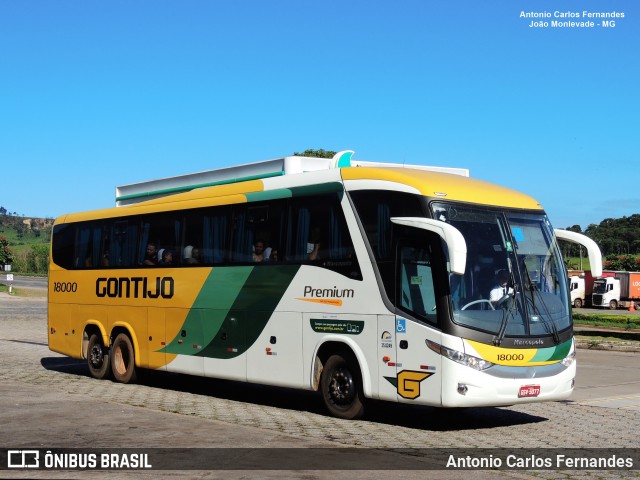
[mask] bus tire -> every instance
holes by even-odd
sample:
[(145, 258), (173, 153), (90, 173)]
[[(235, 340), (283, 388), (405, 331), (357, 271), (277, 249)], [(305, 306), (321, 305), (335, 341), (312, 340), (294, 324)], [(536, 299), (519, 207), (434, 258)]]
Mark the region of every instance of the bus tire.
[(135, 354), (132, 343), (128, 335), (124, 333), (120, 333), (116, 337), (112, 344), (111, 353), (111, 368), (114, 379), (119, 382), (124, 383), (135, 383), (136, 379)]
[(320, 386), (324, 403), (327, 409), (332, 416), (345, 419), (354, 419), (362, 417), (364, 410), (363, 396), (359, 369), (354, 361), (349, 361), (339, 354), (334, 354), (328, 358), (322, 370)]
[(93, 378), (100, 379), (105, 379), (109, 377), (111, 372), (110, 369), (109, 352), (104, 345), (100, 334), (94, 333), (90, 337), (87, 352), (87, 362), (90, 374)]

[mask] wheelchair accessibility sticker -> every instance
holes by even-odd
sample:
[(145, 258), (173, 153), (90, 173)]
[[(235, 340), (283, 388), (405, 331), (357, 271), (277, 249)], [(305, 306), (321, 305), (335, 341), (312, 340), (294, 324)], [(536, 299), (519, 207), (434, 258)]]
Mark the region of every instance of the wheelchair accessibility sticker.
[(406, 333), (406, 319), (400, 318), (398, 319), (396, 319), (396, 332), (399, 333)]

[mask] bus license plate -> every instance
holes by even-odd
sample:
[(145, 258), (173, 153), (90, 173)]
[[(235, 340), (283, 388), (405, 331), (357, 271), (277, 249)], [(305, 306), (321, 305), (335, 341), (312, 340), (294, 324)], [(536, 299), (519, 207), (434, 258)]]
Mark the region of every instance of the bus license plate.
[(519, 392), (518, 396), (519, 398), (528, 397), (536, 397), (540, 394), (540, 390), (541, 390), (539, 385), (528, 385), (526, 386), (521, 386)]

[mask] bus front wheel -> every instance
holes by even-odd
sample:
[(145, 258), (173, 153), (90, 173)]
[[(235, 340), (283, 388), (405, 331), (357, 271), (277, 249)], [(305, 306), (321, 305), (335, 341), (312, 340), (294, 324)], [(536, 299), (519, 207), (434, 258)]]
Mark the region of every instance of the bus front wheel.
[(115, 380), (122, 383), (134, 383), (136, 379), (135, 359), (135, 355), (132, 343), (128, 335), (124, 333), (118, 334), (113, 342), (111, 350), (111, 368)]
[(323, 368), (321, 376), (321, 390), (324, 403), (330, 414), (336, 417), (346, 419), (351, 419), (360, 418), (364, 412), (363, 397), (360, 376), (355, 362), (350, 362), (342, 356), (335, 354), (328, 358)]
[(109, 352), (105, 347), (102, 341), (101, 335), (95, 333), (90, 336), (87, 352), (87, 360), (89, 371), (91, 376), (97, 379), (107, 379), (110, 374)]

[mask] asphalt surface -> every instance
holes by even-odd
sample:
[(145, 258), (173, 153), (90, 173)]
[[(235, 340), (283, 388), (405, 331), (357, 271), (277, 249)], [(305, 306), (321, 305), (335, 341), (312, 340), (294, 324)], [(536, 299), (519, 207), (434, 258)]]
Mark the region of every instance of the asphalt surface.
[[(46, 291), (49, 278), (45, 277), (26, 276), (17, 274), (13, 274), (10, 272), (0, 272), (0, 283), (8, 286), (11, 285), (17, 289), (25, 289), (44, 290)], [(7, 275), (13, 276), (13, 280), (9, 281)]]

